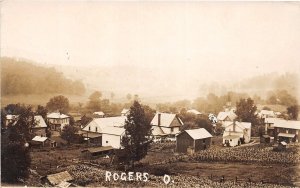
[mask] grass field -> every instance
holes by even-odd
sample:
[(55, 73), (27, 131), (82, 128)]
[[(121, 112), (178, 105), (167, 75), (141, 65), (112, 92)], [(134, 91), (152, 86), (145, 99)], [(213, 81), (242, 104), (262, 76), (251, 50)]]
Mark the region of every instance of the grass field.
[[(223, 175), (226, 181), (234, 182), (237, 178), (240, 183), (247, 183), (249, 179), (253, 182), (258, 183), (262, 181), (274, 184), (286, 185), (293, 186), (295, 182), (300, 182), (300, 168), (299, 164), (286, 164), (282, 163), (270, 164), (271, 163), (265, 164), (254, 162), (245, 162), (203, 161), (196, 161), (190, 156), (174, 153), (175, 143), (163, 143), (152, 145), (152, 146), (147, 156), (136, 165), (136, 171), (147, 172), (154, 175), (161, 173), (165, 173), (180, 179), (182, 174), (187, 179), (191, 178), (194, 181), (199, 181), (196, 179), (203, 179), (204, 182), (219, 182)], [(103, 177), (94, 181), (92, 175), (93, 177), (99, 168), (103, 176), (102, 172), (106, 170), (114, 171), (118, 170), (114, 167), (109, 165), (109, 160), (99, 157), (98, 159), (90, 160), (83, 160), (81, 157), (81, 149), (77, 147), (73, 146), (67, 149), (43, 150), (35, 150), (31, 151), (32, 161), (31, 169), (36, 171), (40, 177), (45, 175), (68, 170), (72, 165), (73, 173), (78, 174), (78, 182), (83, 182), (79, 178), (83, 176), (80, 172), (76, 172), (77, 166), (83, 163), (83, 161), (90, 162), (94, 164), (98, 164), (97, 167), (92, 167), (96, 172), (90, 173), (88, 169), (84, 174), (84, 178), (88, 179), (87, 185), (91, 186), (100, 185), (108, 185), (100, 183), (99, 182)], [(171, 161), (164, 164), (154, 165), (152, 164), (159, 162), (166, 161), (177, 156), (183, 156), (188, 157), (183, 160)], [(266, 146), (259, 144), (255, 146), (246, 146), (246, 147), (260, 149), (266, 147)], [(32, 183), (26, 185), (38, 186), (38, 177)], [(219, 145), (213, 147), (221, 151), (224, 148), (218, 144)], [(142, 186), (152, 186), (152, 184), (143, 184)], [(220, 139), (216, 138), (215, 143), (218, 143)], [(116, 183), (114, 186), (119, 186), (124, 185)], [(234, 148), (234, 150), (242, 150), (242, 148)], [(153, 185), (157, 185), (153, 181)], [(178, 184), (180, 187), (182, 184)]]

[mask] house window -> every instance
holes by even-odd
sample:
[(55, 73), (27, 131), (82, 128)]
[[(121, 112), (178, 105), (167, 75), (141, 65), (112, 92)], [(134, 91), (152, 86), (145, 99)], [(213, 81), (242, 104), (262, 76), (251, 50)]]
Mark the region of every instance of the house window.
[(89, 127), (89, 132), (91, 129), (91, 127)]
[(230, 139), (230, 143), (232, 140), (233, 139)]
[(204, 138), (203, 143), (205, 143), (205, 139)]
[(98, 128), (96, 126), (96, 132), (98, 132)]
[(105, 142), (108, 143), (108, 141)]
[(174, 128), (171, 128), (171, 132), (175, 131), (174, 130)]

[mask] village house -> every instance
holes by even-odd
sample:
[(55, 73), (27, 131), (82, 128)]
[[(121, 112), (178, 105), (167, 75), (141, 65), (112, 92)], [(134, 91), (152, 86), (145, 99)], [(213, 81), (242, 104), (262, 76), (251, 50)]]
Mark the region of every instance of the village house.
[(196, 115), (201, 115), (202, 113), (194, 109), (190, 109), (192, 110), (187, 110), (187, 113), (190, 113)]
[(162, 113), (156, 113), (156, 114), (152, 120), (151, 122), (152, 128), (152, 133), (155, 139), (157, 138), (168, 137), (175, 137), (179, 132), (180, 134), (180, 127), (183, 126), (183, 122), (181, 120), (176, 114)]
[(245, 143), (249, 143), (251, 138), (251, 123), (249, 122), (239, 122), (235, 121), (233, 122), (225, 122), (225, 130), (223, 134), (223, 144), (227, 146), (236, 146), (242, 144), (243, 142)]
[(129, 113), (129, 109), (125, 109), (125, 107), (121, 112), (121, 116), (127, 116)]
[(265, 134), (269, 135), (270, 137), (274, 138), (275, 134), (274, 129), (274, 124), (276, 121), (280, 121), (284, 119), (278, 118), (266, 118), (264, 119), (265, 129)]
[(47, 114), (46, 120), (48, 124), (49, 125), (51, 130), (58, 131), (62, 131), (65, 125), (66, 126), (70, 124), (70, 117), (67, 115), (55, 112), (53, 113), (51, 113)]
[(18, 115), (14, 115), (8, 114), (7, 116), (6, 114), (5, 121), (5, 127), (6, 127), (10, 124), (16, 122), (16, 120), (17, 120), (19, 116)]
[(176, 151), (180, 153), (187, 153), (187, 152), (191, 154), (198, 151), (209, 148), (211, 144), (211, 140), (212, 136), (207, 130), (203, 128), (199, 128), (199, 129), (186, 130), (180, 133), (176, 136)]
[(260, 119), (271, 118), (276, 118), (277, 117), (274, 111), (266, 110), (262, 110), (258, 113), (258, 117), (262, 118)]
[(226, 122), (232, 122), (236, 119), (237, 115), (233, 112), (235, 111), (230, 110), (232, 111), (227, 111), (219, 112), (219, 115), (218, 113), (217, 118), (218, 122), (222, 123), (224, 125), (223, 123)]
[(126, 118), (126, 116), (119, 116), (117, 117), (96, 118), (95, 118), (89, 123), (81, 130), (82, 135), (85, 137), (85, 140), (89, 140), (89, 142), (94, 143), (105, 146), (112, 146), (116, 148), (120, 148), (120, 140), (123, 133), (125, 131), (124, 126)]
[(33, 126), (31, 127), (30, 132), (31, 132), (35, 135), (42, 136), (40, 137), (44, 137), (46, 136), (47, 126), (47, 125), (44, 120), (42, 116), (38, 115), (36, 115), (35, 117), (34, 115), (34, 120), (35, 122)]
[(300, 121), (288, 120), (278, 120), (276, 121), (275, 121), (273, 126), (274, 128), (274, 140), (279, 142), (284, 141), (288, 143), (293, 142), (299, 142), (300, 138)]
[(105, 116), (104, 112), (100, 111), (96, 112), (94, 112), (93, 115), (95, 118), (103, 118)]

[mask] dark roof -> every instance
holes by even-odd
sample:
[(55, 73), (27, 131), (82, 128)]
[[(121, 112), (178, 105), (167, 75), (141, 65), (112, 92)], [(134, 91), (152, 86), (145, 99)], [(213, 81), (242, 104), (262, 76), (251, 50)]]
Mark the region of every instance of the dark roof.
[(84, 152), (89, 151), (91, 153), (98, 153), (99, 152), (112, 150), (115, 149), (111, 146), (106, 146), (102, 147), (98, 147), (85, 149), (80, 152)]
[(72, 176), (66, 171), (64, 171), (59, 173), (48, 175), (47, 176), (48, 181), (53, 185), (57, 185), (61, 183), (61, 182), (65, 182), (73, 180)]
[(92, 138), (96, 138), (102, 136), (102, 134), (100, 133), (90, 132), (81, 130), (81, 131), (78, 132), (78, 134), (81, 134), (85, 137)]

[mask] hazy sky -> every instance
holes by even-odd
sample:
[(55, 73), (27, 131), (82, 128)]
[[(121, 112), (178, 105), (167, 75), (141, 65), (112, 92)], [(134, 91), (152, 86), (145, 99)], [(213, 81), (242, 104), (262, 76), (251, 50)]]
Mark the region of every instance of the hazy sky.
[(261, 3), (240, 3), (234, 2), (212, 3), (199, 2), (193, 3), (126, 2), (56, 1), (40, 2), (36, 1), (29, 2), (5, 1), (1, 2), (1, 55), (27, 58), (41, 63), (56, 64), (87, 65), (129, 65), (155, 68), (163, 72), (171, 70), (172, 74), (188, 79), (196, 77), (200, 79), (211, 78), (219, 76), (223, 79), (234, 76), (242, 77), (277, 71), (300, 71), (300, 3), (275, 2)]

